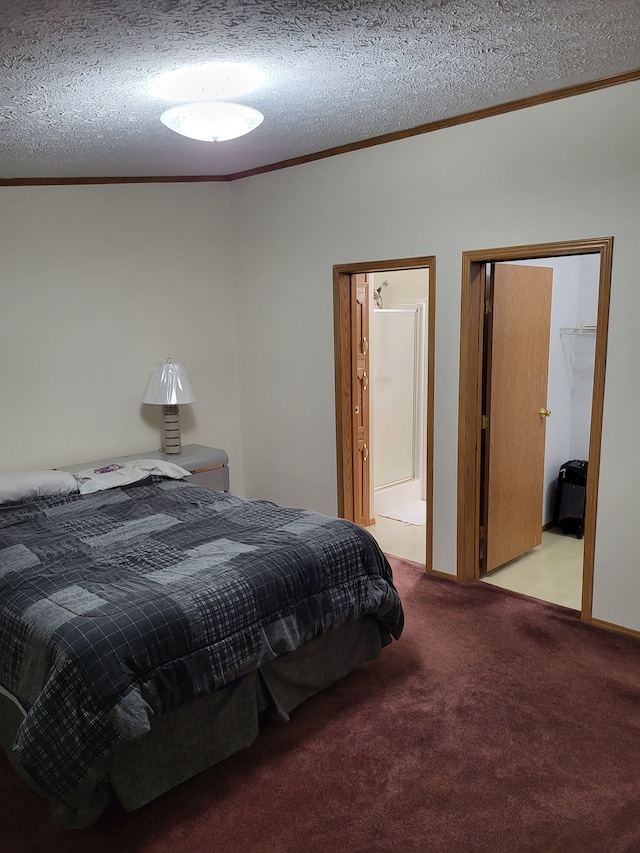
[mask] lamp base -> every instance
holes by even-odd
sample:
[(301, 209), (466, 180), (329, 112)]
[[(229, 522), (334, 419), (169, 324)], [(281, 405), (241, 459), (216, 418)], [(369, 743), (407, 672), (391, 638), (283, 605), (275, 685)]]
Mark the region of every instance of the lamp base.
[(179, 420), (179, 407), (176, 405), (163, 405), (163, 430), (164, 452), (167, 454), (177, 454), (181, 453), (181, 444)]

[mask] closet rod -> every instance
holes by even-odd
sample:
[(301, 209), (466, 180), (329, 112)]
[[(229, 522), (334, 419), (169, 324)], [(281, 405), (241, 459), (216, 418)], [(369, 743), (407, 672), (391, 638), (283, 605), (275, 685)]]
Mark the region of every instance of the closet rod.
[(579, 327), (560, 327), (560, 335), (579, 335), (596, 334), (596, 325), (586, 325)]

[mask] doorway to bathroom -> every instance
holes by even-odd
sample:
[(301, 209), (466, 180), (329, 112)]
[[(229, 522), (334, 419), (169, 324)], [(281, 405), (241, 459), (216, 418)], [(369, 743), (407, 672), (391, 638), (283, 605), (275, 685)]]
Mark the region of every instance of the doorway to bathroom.
[(432, 256), (398, 260), (334, 266), (334, 306), (338, 488), (338, 514), (369, 528), (387, 552), (423, 563), (429, 571), (431, 567), (432, 514), (433, 372), (435, 285), (435, 260)]

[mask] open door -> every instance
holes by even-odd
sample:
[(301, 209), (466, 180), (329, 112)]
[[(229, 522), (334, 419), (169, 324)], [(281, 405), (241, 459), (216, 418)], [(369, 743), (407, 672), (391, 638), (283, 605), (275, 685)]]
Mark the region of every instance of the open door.
[(369, 293), (368, 274), (355, 272), (352, 276), (353, 300), (354, 309), (353, 316), (353, 387), (354, 391), (353, 422), (354, 448), (353, 458), (354, 508), (354, 522), (364, 526), (371, 524), (369, 508), (370, 502), (369, 422), (369, 379), (370, 375), (369, 360)]
[(363, 299), (358, 290), (366, 284), (369, 273), (429, 268), (429, 286), (427, 316), (427, 365), (425, 381), (426, 411), (426, 456), (425, 463), (426, 501), (426, 532), (425, 569), (432, 573), (433, 503), (433, 405), (434, 383), (436, 260), (432, 255), (410, 258), (342, 264), (333, 266), (336, 427), (336, 443), (338, 515), (366, 526), (372, 522), (370, 518), (370, 493), (368, 447), (369, 416), (368, 383), (370, 372), (368, 368), (368, 288)]
[(484, 539), (481, 549), (483, 571), (489, 572), (536, 547), (542, 540), (546, 419), (551, 412), (546, 409), (553, 269), (497, 263), (488, 279), (485, 395), (483, 489), (481, 535)]
[(584, 550), (581, 619), (592, 622), (592, 605), (599, 467), (602, 430), (608, 325), (613, 249), (613, 237), (492, 248), (463, 252), (462, 272), (458, 452), (457, 574), (458, 579), (464, 583), (480, 578), (480, 542), (478, 531), (482, 523), (482, 416), (486, 414), (482, 395), (484, 343), (483, 325), (485, 296), (484, 282), (486, 265), (492, 263), (598, 253), (600, 257), (597, 324), (588, 462), (589, 476), (585, 513)]

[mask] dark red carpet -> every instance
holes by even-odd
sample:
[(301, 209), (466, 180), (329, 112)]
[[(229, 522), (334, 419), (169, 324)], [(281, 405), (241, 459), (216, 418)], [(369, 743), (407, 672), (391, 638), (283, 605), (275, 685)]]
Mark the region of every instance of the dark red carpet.
[(255, 745), (130, 815), (114, 805), (95, 827), (81, 831), (62, 830), (52, 822), (47, 803), (31, 792), (16, 778), (4, 756), (0, 756), (1, 848), (10, 852), (120, 853), (202, 853), (306, 853), (310, 851), (427, 851), (435, 853), (572, 853), (633, 853), (640, 850), (640, 641), (580, 623), (577, 613), (477, 582), (467, 586), (426, 576), (414, 563), (391, 558), (407, 618), (403, 639), (384, 650), (381, 660), (366, 664), (329, 690), (299, 707), (288, 725), (269, 723)]

